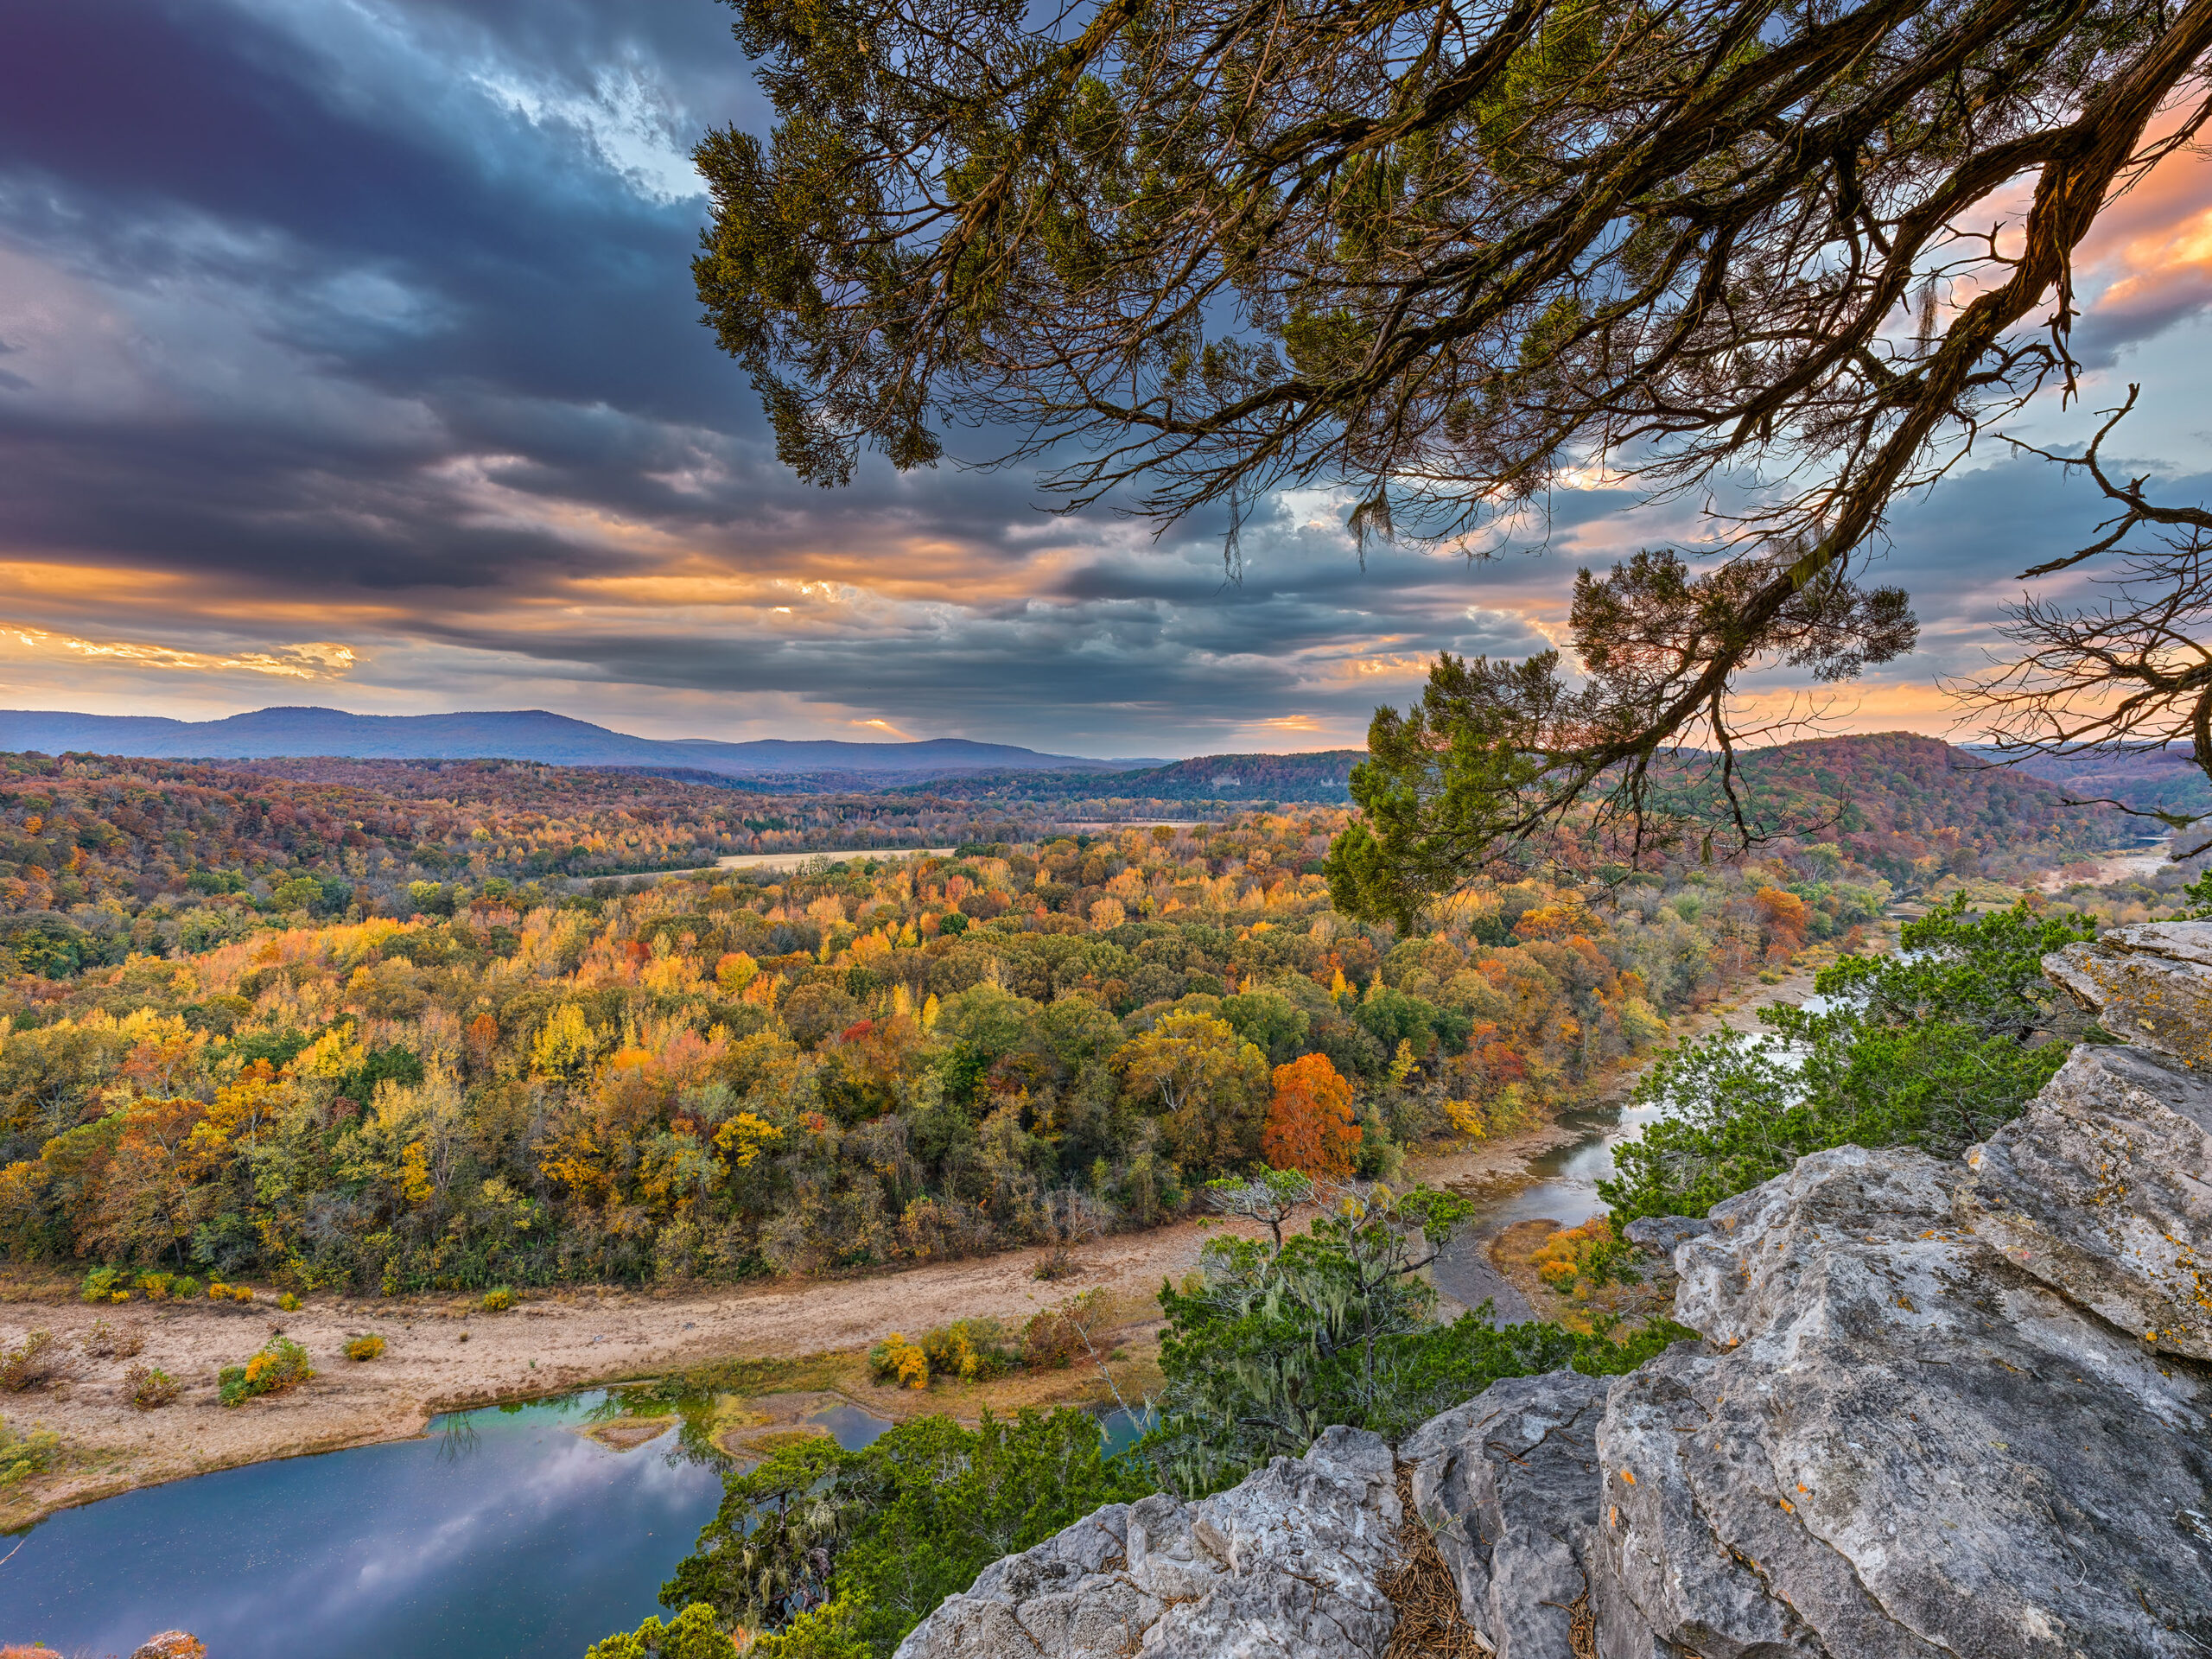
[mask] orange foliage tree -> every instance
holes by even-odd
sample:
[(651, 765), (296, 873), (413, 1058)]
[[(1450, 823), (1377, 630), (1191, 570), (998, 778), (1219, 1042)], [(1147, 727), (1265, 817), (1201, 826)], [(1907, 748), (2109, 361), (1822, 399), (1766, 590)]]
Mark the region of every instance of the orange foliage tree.
[(1274, 1092), (1262, 1134), (1262, 1154), (1272, 1166), (1318, 1176), (1341, 1176), (1350, 1173), (1351, 1152), (1360, 1142), (1362, 1134), (1352, 1114), (1352, 1089), (1325, 1055), (1314, 1052), (1274, 1069)]
[(1811, 921), (1810, 908), (1802, 898), (1787, 891), (1767, 886), (1758, 891), (1755, 900), (1767, 933), (1770, 956), (1785, 957), (1802, 948)]

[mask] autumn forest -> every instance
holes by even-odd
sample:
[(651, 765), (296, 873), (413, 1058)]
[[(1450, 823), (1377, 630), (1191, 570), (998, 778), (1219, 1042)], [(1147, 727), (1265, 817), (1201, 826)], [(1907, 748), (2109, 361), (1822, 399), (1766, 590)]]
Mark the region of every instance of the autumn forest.
[[(1757, 782), (1770, 808), (1827, 822), (1730, 861), (1700, 863), (1693, 849), (1637, 875), (1562, 863), (1479, 885), (1408, 937), (1334, 913), (1320, 862), (1345, 813), (1324, 804), (1232, 808), (1211, 823), (975, 825), (914, 797), (761, 799), (661, 779), (484, 763), (261, 762), (251, 771), (86, 758), (11, 757), (0, 792), (0, 929), (12, 954), (0, 1049), (0, 1237), (15, 1257), (382, 1292), (595, 1279), (683, 1283), (946, 1257), (1152, 1223), (1185, 1210), (1202, 1183), (1259, 1166), (1389, 1178), (1410, 1150), (1522, 1128), (1665, 1039), (1672, 1025), (1745, 980), (1862, 944), (1898, 897), (1977, 884), (2005, 891), (2113, 841), (2115, 824), (2016, 774), (1961, 771), (1941, 743), (1897, 736), (1775, 750)], [(963, 831), (956, 849), (781, 871), (697, 868), (729, 853)], [(675, 866), (690, 873), (585, 879), (590, 870)]]

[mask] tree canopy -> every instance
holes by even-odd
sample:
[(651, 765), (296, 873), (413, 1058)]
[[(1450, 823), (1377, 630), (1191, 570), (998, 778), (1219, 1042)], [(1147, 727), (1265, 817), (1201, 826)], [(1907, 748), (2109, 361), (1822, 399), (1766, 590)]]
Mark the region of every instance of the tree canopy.
[[(848, 480), (864, 446), (905, 467), (936, 461), (950, 424), (988, 425), (995, 458), (1033, 457), (1068, 505), (1117, 495), (1165, 524), (1211, 505), (1235, 526), (1261, 493), (1286, 485), (1343, 491), (1357, 533), (1420, 535), (1476, 552), (1540, 530), (1548, 492), (1593, 476), (1654, 493), (1715, 490), (1728, 556), (1703, 570), (1664, 550), (1578, 579), (1571, 613), (1577, 672), (1558, 655), (1456, 669), (1420, 762), (1370, 780), (1419, 840), (1443, 817), (1453, 844), (1370, 848), (1372, 874), (1431, 890), (1587, 805), (1643, 830), (1654, 760), (1681, 743), (1730, 748), (1730, 685), (1746, 669), (1781, 663), (1837, 680), (1910, 649), (1916, 629), (1904, 594), (1860, 583), (1863, 557), (1896, 493), (1939, 476), (1986, 426), (2046, 385), (2074, 389), (2072, 256), (2107, 202), (2201, 126), (2212, 0), (1872, 0), (1788, 8), (1761, 0), (1599, 4), (1589, 0), (1208, 0), (1169, 10), (1127, 0), (1049, 9), (935, 0), (869, 4), (732, 0), (776, 115), (767, 142), (729, 128), (699, 147), (715, 211), (694, 275), (719, 343), (750, 369), (787, 462), (825, 485)], [(1344, 886), (1339, 900), (1388, 914), (1389, 881)]]

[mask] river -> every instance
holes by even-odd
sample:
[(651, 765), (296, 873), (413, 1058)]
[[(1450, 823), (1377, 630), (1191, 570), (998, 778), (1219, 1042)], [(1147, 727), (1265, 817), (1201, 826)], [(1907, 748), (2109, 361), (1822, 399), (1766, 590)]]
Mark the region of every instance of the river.
[[(241, 1467), (121, 1495), (54, 1515), (31, 1529), (0, 1571), (0, 1643), (41, 1641), (60, 1654), (125, 1655), (156, 1630), (184, 1628), (205, 1641), (214, 1659), (576, 1659), (593, 1641), (658, 1611), (658, 1589), (718, 1507), (723, 1486), (713, 1463), (685, 1453), (677, 1428), (620, 1452), (582, 1434), (608, 1397), (592, 1391), (550, 1401), (443, 1414), (424, 1437)], [(819, 1414), (821, 1425), (847, 1446), (866, 1444), (888, 1425), (850, 1406)]]
[[(1478, 1205), (1478, 1212), (1440, 1255), (1430, 1272), (1440, 1291), (1471, 1309), (1490, 1300), (1496, 1324), (1518, 1323), (1536, 1317), (1526, 1298), (1491, 1263), (1489, 1246), (1504, 1230), (1522, 1220), (1546, 1218), (1565, 1226), (1575, 1226), (1606, 1211), (1596, 1183), (1615, 1173), (1615, 1149), (1640, 1135), (1646, 1125), (1664, 1115), (1664, 1105), (1637, 1103), (1632, 1077), (1605, 1100), (1563, 1114), (1558, 1123), (1566, 1138), (1529, 1159), (1519, 1173), (1452, 1185)], [(1810, 976), (1800, 975), (1754, 994), (1703, 1028), (1693, 1027), (1683, 1034), (1694, 1038), (1724, 1027), (1745, 1033), (1763, 1033), (1757, 1017), (1759, 1007), (1786, 1001), (1817, 1012), (1827, 1001), (1810, 990)]]
[[(722, 1485), (715, 1461), (687, 1451), (676, 1427), (642, 1445), (618, 1451), (580, 1432), (612, 1408), (604, 1390), (439, 1416), (424, 1437), (236, 1468), (121, 1495), (58, 1513), (30, 1529), (0, 1568), (0, 1644), (40, 1641), (61, 1654), (123, 1655), (160, 1629), (188, 1629), (207, 1643), (213, 1659), (576, 1659), (593, 1641), (658, 1611), (657, 1591), (719, 1505)], [(1572, 1225), (1603, 1211), (1595, 1182), (1612, 1172), (1614, 1149), (1660, 1113), (1623, 1090), (1560, 1121), (1570, 1137), (1533, 1156), (1520, 1173), (1464, 1187), (1481, 1210), (1433, 1269), (1440, 1288), (1471, 1307), (1490, 1299), (1502, 1322), (1534, 1317), (1524, 1299), (1489, 1264), (1487, 1243), (1513, 1222), (1541, 1217)], [(829, 1406), (809, 1419), (847, 1446), (866, 1445), (889, 1425), (850, 1404)], [(1105, 1416), (1110, 1452), (1133, 1441), (1141, 1425), (1118, 1410)], [(1751, 1028), (1756, 1002), (1804, 993), (1802, 982), (1767, 991), (1725, 1020)]]

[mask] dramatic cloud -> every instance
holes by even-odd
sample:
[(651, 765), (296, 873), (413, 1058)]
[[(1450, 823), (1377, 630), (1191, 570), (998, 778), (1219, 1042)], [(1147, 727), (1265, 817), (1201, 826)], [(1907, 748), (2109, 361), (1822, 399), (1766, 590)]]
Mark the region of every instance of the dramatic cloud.
[[(1376, 703), (1408, 699), (1438, 650), (1521, 656), (1561, 642), (1572, 570), (1645, 544), (1701, 537), (1695, 502), (1634, 511), (1634, 497), (1594, 486), (1554, 501), (1549, 553), (1478, 564), (1389, 549), (1359, 561), (1332, 499), (1278, 499), (1247, 528), (1241, 574), (1224, 571), (1216, 525), (1196, 524), (1161, 543), (1115, 514), (1047, 516), (1027, 474), (866, 467), (849, 491), (803, 487), (772, 461), (749, 388), (699, 327), (686, 267), (705, 208), (687, 151), (707, 125), (761, 118), (725, 9), (704, 0), (72, 0), (12, 19), (0, 99), (0, 705), (207, 715), (285, 700), (383, 712), (540, 705), (658, 735), (974, 736), (1095, 753), (1164, 753), (1357, 742)], [(1888, 568), (1916, 594), (1929, 648), (1834, 705), (1842, 724), (1943, 728), (1937, 675), (1977, 667), (2014, 571), (2096, 519), (2094, 503), (2036, 463), (1992, 456), (1897, 516)], [(2202, 342), (2192, 321), (2212, 296), (2212, 193), (2193, 158), (2177, 158), (2122, 206), (2092, 249), (2088, 334), (2115, 384), (2145, 340)], [(2171, 455), (2177, 415), (2149, 410), (2134, 442)], [(2052, 417), (2049, 442), (2079, 442), (2081, 409)], [(1782, 682), (1754, 690), (1782, 711), (1798, 694)]]

